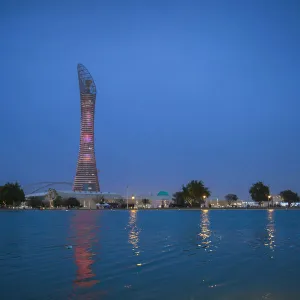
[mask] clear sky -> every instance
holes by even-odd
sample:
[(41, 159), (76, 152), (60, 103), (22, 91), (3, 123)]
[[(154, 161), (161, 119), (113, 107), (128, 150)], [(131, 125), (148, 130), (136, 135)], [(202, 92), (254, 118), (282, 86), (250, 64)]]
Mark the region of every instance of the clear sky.
[(88, 68), (97, 85), (97, 96), (95, 126), (95, 143), (97, 166), (100, 171), (100, 190), (125, 193), (127, 183), (130, 193), (154, 193), (160, 190), (175, 191), (191, 179), (203, 180), (215, 196), (222, 197), (227, 193), (235, 193), (243, 199), (247, 198), (249, 186), (257, 180), (263, 180), (275, 194), (286, 187), (300, 192), (299, 118), (300, 98), (300, 1), (253, 0), (161, 1), (113, 1), (55, 1), (7, 0), (0, 3), (1, 68), (1, 105), (0, 184), (16, 179), (23, 185), (41, 181), (73, 181), (79, 148), (80, 110), (77, 64), (82, 63)]

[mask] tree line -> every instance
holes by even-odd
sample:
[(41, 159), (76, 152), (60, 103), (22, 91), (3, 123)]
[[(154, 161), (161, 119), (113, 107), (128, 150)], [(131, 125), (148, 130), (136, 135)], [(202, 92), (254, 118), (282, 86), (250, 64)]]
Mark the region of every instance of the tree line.
[[(173, 201), (175, 206), (184, 207), (200, 207), (205, 206), (206, 200), (211, 194), (210, 189), (206, 186), (202, 180), (193, 180), (186, 184), (182, 186), (181, 190), (173, 194)], [(265, 202), (267, 202), (269, 206), (274, 206), (273, 199), (272, 195), (271, 195), (269, 186), (265, 184), (260, 180), (249, 187), (249, 192), (251, 199), (255, 202), (260, 206)], [(299, 195), (295, 192), (291, 190), (287, 189), (280, 192), (279, 194), (283, 201), (288, 203), (289, 208), (292, 204), (300, 201)], [(230, 193), (224, 196), (225, 199), (230, 206), (235, 204), (239, 199), (237, 195), (233, 193)]]
[[(0, 207), (17, 207), (26, 202), (27, 206), (35, 208), (46, 207), (68, 207), (68, 208), (81, 206), (79, 200), (74, 197), (67, 198), (63, 198), (59, 195), (55, 189), (49, 189), (47, 195), (39, 197), (40, 196), (29, 197), (26, 201), (24, 192), (19, 183), (15, 183), (6, 183), (4, 186), (0, 187)], [(122, 199), (116, 199), (114, 203), (110, 203), (116, 208), (126, 208), (127, 206), (126, 200)], [(105, 200), (103, 196), (101, 196), (94, 200), (95, 203), (105, 204)], [(142, 199), (141, 202), (145, 207), (150, 204), (150, 199)], [(130, 204), (128, 205), (131, 207), (134, 205)]]
[[(26, 201), (25, 194), (23, 190), (18, 182), (14, 183), (6, 183), (4, 186), (0, 187), (0, 207), (17, 207)], [(53, 206), (54, 207), (80, 207), (80, 202), (76, 198), (72, 197), (64, 199), (55, 192), (54, 199), (50, 201), (48, 200), (44, 201), (43, 197), (30, 197), (27, 201), (27, 205), (34, 208), (47, 207)]]
[(65, 198), (65, 199), (58, 195), (53, 201), (42, 201), (44, 200), (40, 197), (30, 197), (28, 200), (27, 205), (33, 208), (37, 208), (44, 207), (46, 208), (53, 207), (57, 208), (62, 207), (66, 207), (70, 208), (77, 207), (81, 207), (80, 201), (74, 197)]
[[(175, 206), (184, 207), (205, 207), (206, 199), (210, 197), (211, 193), (210, 189), (200, 180), (192, 180), (186, 184), (182, 186), (181, 190), (173, 194), (173, 201)], [(19, 206), (25, 201), (25, 194), (19, 183), (6, 183), (4, 186), (0, 187), (0, 206), (10, 207)], [(32, 197), (28, 199), (28, 205), (34, 207), (45, 207), (49, 206), (58, 207), (79, 207), (80, 203), (77, 199), (73, 197), (66, 199), (64, 199), (56, 193), (54, 193), (54, 199), (47, 201), (43, 201), (42, 197)], [(267, 201), (269, 207), (274, 205), (273, 200), (271, 195), (269, 186), (265, 185), (262, 181), (258, 181), (249, 187), (249, 192), (251, 199), (259, 205)], [(279, 194), (283, 200), (290, 207), (292, 203), (300, 202), (299, 195), (293, 191), (288, 189), (280, 192)], [(228, 205), (234, 205), (239, 199), (237, 195), (233, 193), (225, 195)], [(141, 199), (144, 206), (150, 203), (150, 199)], [(120, 206), (126, 206), (125, 200), (120, 200)], [(99, 201), (104, 203), (104, 198)]]

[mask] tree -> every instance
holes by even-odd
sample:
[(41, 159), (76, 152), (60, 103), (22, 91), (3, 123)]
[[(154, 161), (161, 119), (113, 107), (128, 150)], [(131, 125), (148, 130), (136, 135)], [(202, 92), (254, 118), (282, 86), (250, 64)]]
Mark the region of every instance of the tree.
[(209, 197), (210, 196), (210, 192), (208, 188), (204, 185), (203, 181), (191, 180), (185, 187), (183, 184), (182, 190), (184, 199), (188, 202), (193, 206), (198, 205), (200, 206), (205, 203), (205, 198)]
[(249, 192), (249, 193), (252, 199), (253, 200), (261, 205), (264, 201), (269, 201), (270, 192), (269, 187), (264, 184), (264, 183), (260, 181), (255, 183), (250, 187)]
[(69, 207), (78, 207), (80, 206), (80, 202), (75, 198), (73, 197), (71, 197), (67, 199), (64, 204)]
[(182, 197), (183, 197), (185, 202), (189, 204), (191, 207), (193, 204), (193, 200), (190, 195), (189, 190), (187, 186), (183, 185), (182, 188)]
[(41, 197), (30, 197), (28, 201), (28, 206), (31, 206), (33, 208), (38, 208), (42, 206), (42, 201)]
[(46, 208), (50, 208), (51, 206), (51, 202), (49, 200), (45, 199), (42, 201), (42, 207)]
[(61, 207), (63, 203), (62, 197), (58, 195), (57, 195), (55, 199), (53, 201), (53, 206), (56, 207)]
[(286, 202), (288, 203), (288, 207), (292, 206), (291, 205), (291, 203), (297, 202), (299, 201), (299, 197), (298, 194), (290, 190), (285, 190), (281, 192), (280, 191), (280, 195), (283, 199), (285, 203)]
[(57, 191), (55, 189), (49, 188), (47, 193), (45, 197), (44, 206), (47, 207), (51, 207), (55, 206), (54, 204), (54, 200), (59, 196)]
[(150, 200), (148, 199), (142, 199), (142, 202), (145, 207), (147, 205), (150, 204)]
[(4, 191), (4, 186), (0, 186), (0, 206), (5, 206), (5, 204), (2, 198), (3, 198), (2, 195), (2, 191)]
[(25, 201), (25, 195), (23, 190), (19, 184), (18, 182), (14, 183), (9, 183), (9, 182), (5, 184), (1, 190), (0, 199), (1, 202), (6, 206), (18, 206), (23, 202)]
[(125, 205), (125, 203), (124, 199), (120, 198), (118, 199), (116, 199), (115, 202), (116, 204), (117, 202), (118, 206), (122, 206), (124, 203)]
[(233, 194), (227, 194), (225, 197), (225, 198), (230, 206), (235, 202), (239, 199), (238, 198), (237, 195)]
[(172, 199), (175, 205), (178, 206), (183, 207), (185, 206), (185, 202), (184, 195), (183, 191), (178, 192), (174, 193)]

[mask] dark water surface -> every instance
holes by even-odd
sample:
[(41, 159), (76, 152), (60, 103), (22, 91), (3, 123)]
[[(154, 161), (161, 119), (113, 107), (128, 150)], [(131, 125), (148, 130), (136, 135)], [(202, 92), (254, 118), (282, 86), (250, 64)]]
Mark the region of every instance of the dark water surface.
[[(300, 299), (300, 211), (268, 211), (264, 210), (248, 211), (221, 210), (217, 211), (150, 211), (38, 211), (0, 212), (0, 299), (40, 299), (188, 299)], [(72, 249), (67, 249), (64, 245), (72, 245)]]

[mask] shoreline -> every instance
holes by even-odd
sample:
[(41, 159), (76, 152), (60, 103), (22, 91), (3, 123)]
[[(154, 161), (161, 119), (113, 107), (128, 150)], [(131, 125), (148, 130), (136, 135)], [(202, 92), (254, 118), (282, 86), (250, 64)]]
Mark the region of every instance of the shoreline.
[[(128, 211), (224, 211), (228, 210), (233, 211), (254, 211), (263, 210), (272, 211), (279, 210), (277, 211), (296, 210), (300, 210), (300, 207), (284, 208), (286, 207), (277, 208), (279, 207), (273, 208), (269, 208), (265, 207), (267, 208), (148, 208), (142, 209), (144, 208), (134, 209), (128, 209)], [(0, 212), (6, 212), (29, 211), (127, 211), (127, 209), (120, 208), (106, 209), (97, 209), (95, 208), (91, 209), (87, 208), (69, 208), (71, 209), (63, 208), (54, 208), (50, 209), (46, 208), (47, 209), (29, 208), (24, 209), (22, 208), (14, 208), (16, 209), (8, 208), (2, 208), (1, 207)]]

